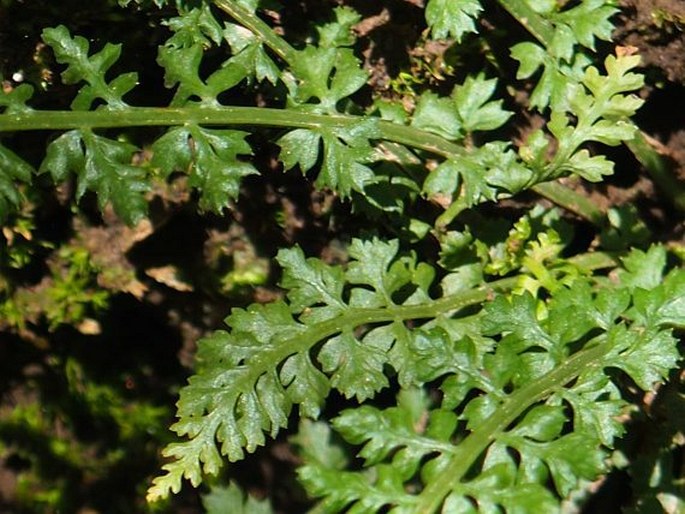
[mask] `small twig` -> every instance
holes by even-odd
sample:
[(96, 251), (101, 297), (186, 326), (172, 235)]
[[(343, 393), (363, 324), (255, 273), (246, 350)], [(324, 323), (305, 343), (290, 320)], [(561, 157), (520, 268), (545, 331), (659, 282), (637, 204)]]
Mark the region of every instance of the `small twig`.
[(650, 142), (648, 136), (638, 130), (634, 139), (625, 143), (628, 147), (650, 175), (654, 182), (674, 207), (681, 212), (685, 212), (685, 184), (676, 177), (672, 163), (659, 152)]
[(606, 220), (606, 216), (604, 212), (590, 201), (587, 197), (557, 182), (544, 182), (531, 187), (535, 192), (571, 212), (590, 222), (598, 228), (604, 227)]
[(291, 64), (296, 58), (298, 51), (294, 48), (281, 37), (276, 34), (269, 26), (253, 13), (242, 7), (239, 3), (234, 0), (213, 0), (213, 3), (220, 9), (227, 13), (240, 24), (252, 32), (259, 38), (276, 54), (287, 63)]

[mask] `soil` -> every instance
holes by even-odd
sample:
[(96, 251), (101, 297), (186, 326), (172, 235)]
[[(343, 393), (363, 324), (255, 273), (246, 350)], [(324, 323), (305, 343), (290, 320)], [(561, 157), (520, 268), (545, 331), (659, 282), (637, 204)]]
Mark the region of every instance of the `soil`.
[[(647, 81), (640, 94), (646, 101), (635, 119), (656, 153), (662, 156), (664, 164), (682, 185), (685, 179), (685, 3), (679, 0), (623, 0), (614, 37), (617, 44), (636, 47), (642, 58)], [(664, 201), (667, 191), (651, 178), (648, 170), (628, 158), (626, 164), (639, 170), (631, 184), (619, 183), (617, 187), (608, 186), (606, 193), (607, 205), (621, 205), (629, 202), (637, 205), (644, 219), (648, 220), (651, 229), (658, 234), (661, 240), (682, 243), (685, 231), (683, 225), (683, 208)]]
[(685, 4), (680, 0), (622, 0), (621, 5), (621, 12), (615, 35), (616, 41), (628, 46), (635, 46), (641, 56), (646, 67), (669, 82), (681, 85), (685, 85), (685, 10)]

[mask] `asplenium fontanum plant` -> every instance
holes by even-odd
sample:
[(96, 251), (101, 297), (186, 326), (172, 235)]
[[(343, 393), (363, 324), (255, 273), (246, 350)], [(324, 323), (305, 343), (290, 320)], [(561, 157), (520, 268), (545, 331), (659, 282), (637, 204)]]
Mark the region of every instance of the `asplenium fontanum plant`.
[[(77, 199), (90, 190), (132, 225), (145, 216), (151, 182), (185, 172), (203, 211), (221, 212), (239, 197), (241, 178), (257, 173), (247, 135), (257, 132), (277, 143), (284, 169), (299, 168), (318, 188), (330, 190), (374, 220), (391, 220), (397, 234), (353, 238), (347, 247), (348, 263), (334, 266), (289, 247), (278, 253), (284, 299), (231, 311), (225, 329), (199, 341), (194, 374), (181, 392), (174, 431), (180, 438), (165, 449), (164, 471), (148, 489), (150, 502), (179, 491), (184, 478), (197, 486), (205, 475), (216, 475), (225, 462), (242, 460), (289, 425), (294, 413), (302, 420), (292, 441), (303, 449), (299, 478), (320, 512), (467, 513), (471, 512), (554, 513), (570, 494), (610, 469), (609, 455), (631, 409), (625, 384), (648, 391), (664, 380), (680, 359), (674, 330), (685, 326), (685, 275), (661, 245), (610, 254), (597, 250), (574, 254), (570, 229), (557, 208), (538, 208), (504, 225), (480, 215), (478, 204), (500, 201), (530, 189), (602, 228), (610, 228), (602, 211), (553, 180), (573, 174), (595, 183), (613, 171), (613, 163), (587, 143), (617, 145), (634, 137), (630, 118), (642, 102), (633, 94), (642, 84), (638, 56), (622, 47), (598, 65), (592, 53), (597, 40), (610, 38), (613, 2), (586, 0), (564, 9), (553, 2), (499, 1), (536, 39), (516, 43), (510, 50), (518, 65), (517, 77), (532, 86), (527, 106), (538, 110), (547, 122), (516, 142), (499, 139), (514, 114), (505, 108), (502, 83), (483, 71), (468, 76), (443, 95), (424, 86), (410, 106), (376, 96), (362, 105), (368, 74), (357, 55), (355, 26), (362, 18), (350, 7), (335, 7), (304, 42), (279, 35), (257, 0), (154, 1), (177, 14), (165, 20), (171, 36), (159, 49), (157, 61), (174, 96), (167, 107), (130, 105), (126, 95), (138, 85), (136, 73), (109, 74), (122, 49), (111, 42), (97, 49), (62, 26), (43, 30), (43, 39), (63, 66), (62, 82), (79, 86), (68, 112), (32, 109), (33, 86), (7, 84), (0, 99), (0, 131), (50, 130), (55, 133), (37, 170), (6, 146), (0, 147), (0, 214), (8, 217), (36, 173), (49, 173), (57, 183), (75, 174)], [(424, 16), (432, 38), (451, 38), (455, 45), (477, 29), (484, 6), (477, 0), (427, 0)], [(112, 129), (144, 126), (168, 127), (147, 146), (151, 157), (140, 166), (139, 147), (113, 136)], [(230, 105), (228, 100), (260, 84), (273, 95), (261, 106)], [(330, 418), (319, 418), (332, 390), (357, 402)], [(373, 398), (387, 387), (396, 391), (396, 404), (379, 408)], [(329, 442), (333, 430), (349, 447)], [(412, 205), (428, 201), (434, 208), (416, 211)], [(206, 57), (211, 53), (214, 68), (207, 70)], [(271, 2), (268, 9), (288, 9)]]

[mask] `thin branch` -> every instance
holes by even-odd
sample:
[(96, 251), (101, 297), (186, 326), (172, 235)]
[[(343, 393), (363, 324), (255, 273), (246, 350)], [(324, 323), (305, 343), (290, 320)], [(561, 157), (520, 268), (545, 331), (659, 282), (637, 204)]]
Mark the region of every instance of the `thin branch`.
[(237, 22), (252, 32), (277, 55), (290, 65), (297, 57), (298, 51), (277, 34), (263, 21), (255, 14), (244, 8), (236, 0), (213, 0), (213, 3), (220, 9), (227, 13)]
[[(341, 114), (318, 114), (287, 109), (238, 106), (240, 107), (167, 107), (163, 108), (151, 107), (131, 107), (124, 110), (68, 111), (28, 111), (0, 115), (0, 132), (13, 132), (33, 130), (68, 130), (86, 127), (93, 128), (110, 128), (144, 126), (172, 126), (192, 123), (205, 125), (244, 126), (261, 126), (318, 129), (350, 127), (362, 122), (368, 123), (369, 117)], [(448, 158), (454, 158), (464, 154), (465, 150), (460, 146), (436, 134), (412, 127), (377, 119), (377, 127), (381, 135), (380, 139), (392, 141)]]

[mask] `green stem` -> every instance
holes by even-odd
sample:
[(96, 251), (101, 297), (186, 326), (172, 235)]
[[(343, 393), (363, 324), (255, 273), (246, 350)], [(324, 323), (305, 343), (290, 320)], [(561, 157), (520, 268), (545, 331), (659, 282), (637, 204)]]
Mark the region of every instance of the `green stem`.
[[(603, 227), (606, 222), (605, 213), (593, 204), (585, 197), (557, 183), (548, 182), (535, 185), (532, 189), (542, 196), (589, 221), (598, 227)], [(549, 47), (553, 42), (555, 31), (554, 25), (542, 16), (533, 10), (525, 0), (498, 0), (501, 6), (505, 9), (545, 47)], [(581, 120), (573, 136), (575, 140), (564, 142), (565, 151), (557, 153), (548, 167), (548, 172), (551, 178), (558, 172), (562, 164), (567, 161), (580, 144), (575, 141), (582, 141), (580, 134), (596, 120), (594, 118)], [(598, 104), (602, 100), (598, 98)]]
[[(86, 127), (91, 128), (113, 128), (139, 126), (171, 126), (184, 124), (258, 126), (283, 127), (317, 129), (327, 128), (331, 129), (349, 127), (369, 119), (365, 117), (341, 114), (318, 114), (286, 109), (255, 107), (219, 107), (215, 108), (189, 107), (130, 107), (125, 110), (69, 111), (26, 111), (18, 113), (0, 115), (0, 132), (12, 132), (34, 130), (66, 130)], [(447, 158), (453, 158), (464, 154), (462, 147), (435, 134), (411, 127), (378, 119), (377, 124), (382, 139), (403, 144)]]
[(264, 374), (273, 368), (273, 362), (284, 362), (290, 355), (308, 351), (316, 344), (349, 328), (384, 322), (427, 319), (432, 319), (443, 313), (459, 310), (465, 307), (483, 303), (496, 292), (510, 290), (518, 283), (520, 277), (514, 276), (491, 282), (483, 286), (444, 297), (427, 303), (415, 305), (401, 305), (370, 309), (352, 308), (341, 315), (312, 325), (305, 331), (278, 341), (276, 345), (257, 354), (250, 361), (245, 374), (238, 379), (248, 390)]
[[(425, 303), (414, 305), (393, 305), (388, 307), (364, 309), (360, 308), (351, 308), (341, 315), (312, 325), (307, 331), (279, 341), (277, 345), (262, 352), (250, 363), (249, 370), (241, 379), (245, 381), (247, 388), (272, 367), (274, 362), (283, 362), (290, 355), (307, 351), (320, 341), (337, 334), (348, 328), (384, 322), (429, 319), (433, 319), (442, 314), (462, 309), (466, 307), (480, 304), (488, 300), (497, 292), (510, 291), (520, 283), (521, 275), (496, 280), (479, 287), (447, 296)], [(568, 261), (588, 271), (615, 266), (617, 262), (610, 255), (600, 252), (593, 252), (575, 256)]]
[[(259, 38), (273, 51), (278, 55), (292, 68), (300, 52), (291, 46), (270, 27), (254, 14), (240, 6), (235, 0), (213, 0), (216, 5), (227, 13), (239, 23), (252, 32)], [(408, 127), (388, 122), (380, 122), (381, 129), (384, 135), (383, 139), (411, 146), (447, 158), (463, 155), (465, 151), (462, 147), (432, 133), (422, 131), (411, 133), (416, 130)]]
[(444, 232), (452, 221), (463, 211), (468, 208), (468, 205), (464, 198), (460, 196), (454, 200), (444, 212), (438, 216), (435, 222), (435, 227), (438, 232)]
[(544, 182), (531, 187), (535, 192), (567, 210), (576, 214), (600, 228), (604, 226), (606, 221), (605, 213), (585, 196), (576, 192), (569, 188), (557, 182)]
[[(189, 123), (212, 125), (266, 126), (316, 129), (349, 127), (367, 118), (345, 114), (326, 115), (283, 109), (248, 107), (220, 107), (216, 108), (184, 107), (178, 108), (130, 107), (125, 110), (71, 111), (30, 111), (0, 115), (0, 132), (13, 132), (31, 130), (66, 130), (80, 128), (110, 128), (138, 126), (171, 126)], [(429, 152), (447, 159), (464, 156), (465, 148), (430, 132), (378, 119), (377, 124), (382, 139)], [(253, 13), (241, 6), (238, 2), (227, 0), (213, 0), (216, 5), (257, 36), (276, 54), (290, 65), (297, 59), (298, 52)], [(585, 198), (560, 185), (540, 184), (533, 188), (541, 195), (598, 225), (602, 224), (603, 214)], [(505, 8), (545, 44), (549, 42), (554, 29), (547, 21), (532, 10), (526, 3), (519, 0), (498, 0)], [(457, 201), (438, 218), (435, 226), (446, 227), (465, 207), (462, 202)]]
[(545, 46), (549, 46), (553, 40), (555, 31), (554, 26), (543, 17), (533, 10), (525, 0), (498, 0), (498, 3), (506, 10), (532, 35), (541, 43)]
[[(651, 146), (646, 140), (643, 134), (638, 132), (633, 140), (625, 143), (643, 166), (647, 169), (655, 183), (662, 189), (676, 209), (685, 213), (685, 186), (676, 178), (666, 162)], [(551, 46), (554, 36), (554, 27), (550, 22), (530, 8), (527, 2), (520, 0), (497, 0), (501, 5), (542, 44), (546, 47)], [(546, 184), (539, 184), (533, 188), (540, 194), (596, 224), (603, 223), (604, 214), (582, 197), (572, 201), (570, 207), (566, 207), (564, 203), (566, 194), (558, 194), (562, 191), (554, 191)], [(555, 162), (564, 160), (559, 157)], [(568, 156), (563, 154), (564, 159)]]
[(648, 172), (653, 180), (675, 208), (681, 212), (685, 212), (685, 186), (674, 174), (673, 167), (648, 141), (642, 132), (637, 131), (634, 139), (625, 143), (631, 151)]
[[(427, 303), (414, 305), (400, 305), (381, 308), (363, 309), (351, 309), (341, 316), (314, 325), (311, 330), (316, 333), (311, 338), (317, 342), (350, 327), (397, 320), (409, 320), (432, 319), (443, 313), (458, 310), (468, 306), (476, 305), (484, 302), (496, 292), (511, 290), (518, 284), (520, 277), (514, 276), (491, 282), (484, 286), (450, 295)], [(279, 343), (279, 347), (289, 347), (292, 354), (292, 345)], [(292, 339), (299, 340), (303, 338), (302, 334), (299, 334)], [(298, 351), (306, 349), (301, 347)]]
[[(215, 4), (252, 32), (291, 66), (297, 57), (297, 51), (281, 38), (274, 33), (272, 29), (253, 14), (241, 7), (236, 1), (214, 0)], [(584, 197), (561, 185), (549, 183), (532, 187), (539, 194), (599, 226), (604, 225), (604, 214)], [(554, 26), (537, 13), (524, 0), (499, 0), (500, 4), (546, 47), (550, 45), (554, 35)], [(401, 140), (400, 130), (395, 130), (390, 126), (383, 131), (386, 136), (391, 132), (395, 132), (392, 137), (386, 137), (385, 139), (423, 149), (448, 158), (446, 151), (453, 155), (463, 155), (464, 148), (434, 136), (423, 146), (416, 145), (414, 141)], [(444, 230), (467, 206), (462, 199), (456, 199), (436, 221), (435, 226), (438, 231)]]
[[(531, 187), (537, 193), (550, 201), (590, 222), (598, 228), (602, 228), (606, 223), (606, 217), (604, 212), (590, 201), (588, 198), (557, 182), (543, 182)], [(464, 210), (468, 207), (465, 203), (462, 198), (458, 198), (436, 219), (435, 226), (438, 231), (444, 231), (449, 224)]]
[(244, 8), (235, 0), (213, 0), (213, 3), (220, 9), (227, 13), (236, 21), (254, 34), (276, 54), (290, 65), (297, 57), (298, 51), (287, 43), (283, 38), (278, 35), (264, 22), (254, 13)]
[(620, 262), (617, 256), (611, 253), (597, 251), (593, 251), (574, 256), (569, 258), (568, 261), (588, 273), (601, 269), (614, 268), (618, 266)]
[(477, 459), (497, 437), (529, 407), (545, 398), (574, 379), (589, 367), (597, 366), (603, 355), (611, 349), (609, 345), (598, 345), (580, 351), (541, 378), (519, 389), (506, 399), (492, 416), (472, 432), (460, 443), (446, 468), (426, 486), (419, 496), (414, 514), (431, 514), (436, 513), (446, 497), (466, 474)]

